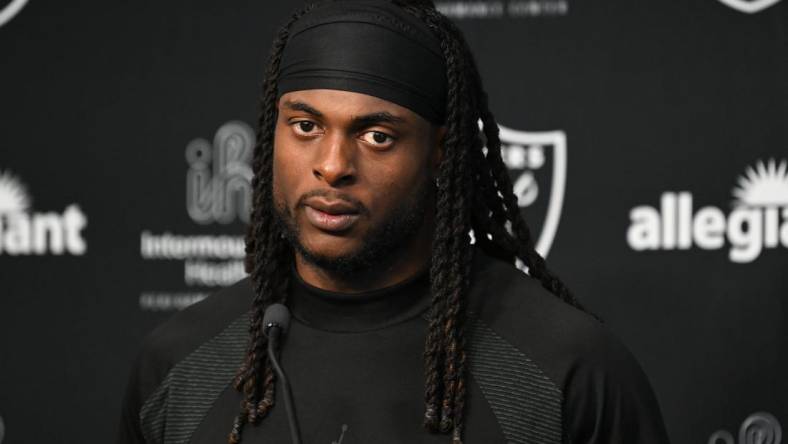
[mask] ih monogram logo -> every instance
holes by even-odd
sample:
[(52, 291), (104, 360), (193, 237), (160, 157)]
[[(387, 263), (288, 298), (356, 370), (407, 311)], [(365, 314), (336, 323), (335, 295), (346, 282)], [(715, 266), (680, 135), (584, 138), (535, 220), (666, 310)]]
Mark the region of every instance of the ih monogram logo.
[(195, 139), (186, 146), (186, 159), (190, 166), (187, 177), (186, 207), (191, 218), (196, 222), (202, 224), (218, 223), (228, 224), (238, 219), (248, 224), (251, 210), (251, 180), (253, 175), (250, 164), (255, 141), (254, 131), (245, 123), (240, 121), (230, 121), (220, 127), (214, 138), (213, 144), (204, 139)]

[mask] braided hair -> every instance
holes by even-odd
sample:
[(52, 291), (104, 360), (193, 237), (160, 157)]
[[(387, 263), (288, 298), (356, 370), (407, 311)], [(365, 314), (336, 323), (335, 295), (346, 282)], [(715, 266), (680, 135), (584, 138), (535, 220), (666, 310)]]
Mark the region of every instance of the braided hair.
[[(533, 237), (520, 211), (509, 174), (501, 155), (501, 144), (495, 119), (488, 107), (488, 100), (473, 56), (460, 30), (428, 0), (390, 0), (395, 4), (422, 20), (439, 39), (447, 70), (446, 131), (443, 141), (443, 157), (438, 171), (435, 222), (430, 269), (431, 302), (424, 353), (425, 388), (423, 425), (429, 432), (450, 434), (453, 444), (462, 444), (463, 416), (466, 394), (465, 301), (470, 285), (472, 254), (470, 232), (474, 234), (475, 243), (485, 253), (514, 264), (518, 259), (527, 267), (529, 275), (539, 280), (543, 287), (570, 305), (587, 312), (562, 281), (547, 268), (544, 258), (536, 251)], [(274, 216), (272, 189), (273, 140), (277, 113), (277, 81), (282, 55), (292, 24), (318, 4), (310, 3), (296, 11), (279, 31), (273, 43), (268, 67), (263, 81), (256, 144), (253, 156), (252, 213), (246, 236), (246, 270), (250, 275), (255, 295), (249, 329), (249, 339), (246, 355), (235, 376), (233, 386), (244, 396), (228, 437), (229, 444), (239, 444), (244, 424), (256, 424), (269, 413), (275, 404), (274, 373), (266, 354), (267, 340), (263, 332), (263, 313), (271, 303), (286, 301), (294, 251)]]

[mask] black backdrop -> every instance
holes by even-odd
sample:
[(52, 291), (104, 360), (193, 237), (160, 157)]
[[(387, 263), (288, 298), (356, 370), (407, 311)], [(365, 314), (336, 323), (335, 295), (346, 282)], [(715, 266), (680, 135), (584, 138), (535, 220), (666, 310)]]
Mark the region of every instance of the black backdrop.
[[(585, 1), (573, 0), (439, 2), (439, 7), (460, 23), (476, 55), (507, 145), (506, 152), (528, 219), (540, 235), (540, 248), (556, 271), (591, 309), (602, 315), (638, 358), (656, 390), (672, 440), (677, 443), (780, 443), (780, 422), (788, 425), (788, 335), (786, 329), (788, 266), (788, 0)], [(260, 78), (275, 29), (295, 4), (290, 2), (136, 2), (0, 0), (0, 443), (112, 442), (129, 365), (143, 335), (178, 309), (241, 276), (239, 255), (249, 171), (246, 162)]]

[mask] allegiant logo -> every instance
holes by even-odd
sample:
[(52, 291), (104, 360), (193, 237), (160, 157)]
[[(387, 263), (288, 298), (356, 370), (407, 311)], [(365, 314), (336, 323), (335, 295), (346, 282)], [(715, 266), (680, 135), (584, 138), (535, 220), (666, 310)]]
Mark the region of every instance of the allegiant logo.
[(666, 192), (661, 195), (659, 208), (644, 205), (633, 208), (630, 212), (630, 224), (627, 234), (627, 241), (630, 247), (636, 251), (653, 250), (685, 250), (695, 247), (708, 250), (721, 249), (729, 245), (728, 257), (732, 262), (747, 263), (756, 260), (764, 249), (788, 248), (788, 164), (784, 159), (779, 165), (772, 159), (768, 164), (758, 162), (755, 168), (749, 167), (744, 175), (739, 178), (738, 185), (733, 191), (734, 197), (733, 208), (728, 214), (718, 207), (707, 206), (694, 210), (693, 195), (689, 191), (675, 192)]
[(62, 213), (54, 212), (39, 213), (30, 211), (30, 198), (21, 182), (8, 172), (0, 172), (0, 255), (42, 255), (49, 254), (60, 255), (64, 254), (83, 255), (88, 247), (81, 233), (87, 223), (87, 218), (76, 204), (68, 205)]

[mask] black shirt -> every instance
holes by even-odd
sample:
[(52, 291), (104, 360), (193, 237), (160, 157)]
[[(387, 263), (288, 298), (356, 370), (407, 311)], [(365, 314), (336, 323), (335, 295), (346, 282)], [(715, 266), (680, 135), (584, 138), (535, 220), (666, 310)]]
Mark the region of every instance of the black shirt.
[[(649, 382), (630, 352), (606, 327), (587, 314), (567, 304), (542, 288), (540, 283), (508, 264), (475, 251), (466, 327), (469, 372), (464, 435), (464, 443), (669, 443), (661, 414)], [(424, 272), (394, 286), (359, 294), (342, 294), (311, 287), (294, 272), (288, 305), (294, 317), (282, 345), (281, 362), (289, 378), (305, 444), (449, 443), (450, 436), (426, 432), (421, 426), (423, 416), (425, 316), (430, 304), (428, 272)], [(125, 397), (118, 443), (225, 443), (244, 397), (230, 383), (244, 357), (253, 292), (247, 278), (176, 314), (148, 335), (134, 364)], [(241, 443), (290, 443), (289, 428), (280, 392), (276, 407), (258, 425), (246, 424)]]

